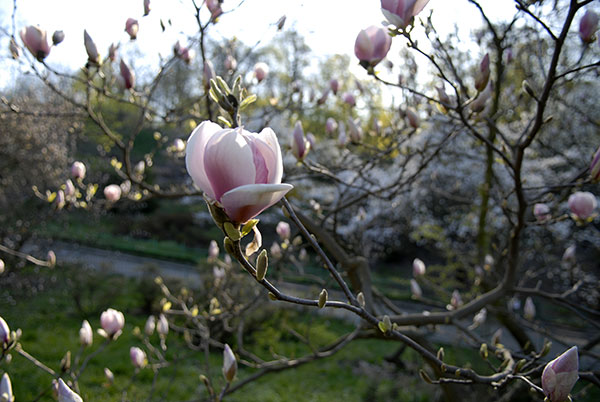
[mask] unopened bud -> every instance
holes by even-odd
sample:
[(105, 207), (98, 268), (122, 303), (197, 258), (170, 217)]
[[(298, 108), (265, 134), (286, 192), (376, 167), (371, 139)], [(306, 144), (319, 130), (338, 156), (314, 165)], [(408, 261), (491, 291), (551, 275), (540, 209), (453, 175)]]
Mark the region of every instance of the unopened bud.
[(256, 278), (258, 281), (262, 281), (265, 277), (267, 272), (268, 264), (268, 257), (267, 250), (263, 249), (257, 258), (256, 267)]
[(328, 299), (328, 293), (326, 289), (324, 289), (319, 293), (318, 306), (319, 308), (323, 308), (325, 305)]
[(442, 347), (438, 350), (437, 355), (437, 359), (443, 361), (445, 356), (444, 348)]
[(71, 365), (71, 352), (69, 351), (68, 350), (62, 359), (61, 358), (60, 367), (62, 372), (66, 372), (70, 369)]
[(533, 89), (530, 85), (525, 79), (522, 83), (522, 87), (523, 91), (530, 95), (532, 98), (537, 99), (535, 93)]
[(363, 292), (359, 292), (357, 296), (357, 302), (359, 303), (360, 307), (364, 308), (366, 303), (365, 302), (365, 298)]
[(485, 360), (487, 360), (488, 356), (488, 348), (486, 343), (482, 343), (484, 344), (481, 344), (479, 352), (480, 356)]
[(223, 373), (224, 377), (228, 383), (232, 382), (237, 372), (237, 362), (235, 356), (232, 351), (229, 345), (225, 344), (224, 352), (223, 354), (224, 358), (223, 365)]

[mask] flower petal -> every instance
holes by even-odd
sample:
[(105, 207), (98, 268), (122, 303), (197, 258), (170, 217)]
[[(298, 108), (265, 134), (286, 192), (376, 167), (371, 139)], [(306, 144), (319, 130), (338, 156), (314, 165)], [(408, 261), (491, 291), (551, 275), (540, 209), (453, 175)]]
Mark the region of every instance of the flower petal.
[(221, 198), (221, 203), (230, 219), (235, 222), (242, 223), (256, 216), (264, 210), (277, 202), (289, 191), (294, 187), (289, 184), (284, 183), (280, 184), (258, 184), (244, 185), (233, 189), (224, 194)]
[(186, 167), (196, 186), (198, 187), (209, 197), (216, 200), (214, 192), (206, 174), (204, 167), (204, 157), (206, 144), (213, 135), (222, 130), (220, 126), (210, 121), (204, 121), (192, 132), (188, 140), (186, 151)]

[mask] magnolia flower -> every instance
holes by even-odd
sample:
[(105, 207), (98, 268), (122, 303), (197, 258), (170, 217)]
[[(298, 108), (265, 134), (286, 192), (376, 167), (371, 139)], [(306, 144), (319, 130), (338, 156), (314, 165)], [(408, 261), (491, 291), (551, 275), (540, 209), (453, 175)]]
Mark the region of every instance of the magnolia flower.
[(219, 0), (207, 0), (206, 3), (207, 7), (211, 13), (211, 17), (213, 21), (215, 20), (223, 13), (220, 2)]
[(291, 229), (289, 224), (287, 222), (281, 221), (277, 224), (276, 228), (276, 232), (280, 237), (282, 240), (286, 240), (290, 238), (291, 233)]
[(58, 30), (54, 32), (52, 38), (53, 45), (57, 45), (61, 43), (64, 40), (65, 36), (64, 32), (62, 30)]
[(424, 275), (426, 271), (426, 267), (423, 261), (418, 258), (414, 258), (412, 266), (413, 270), (413, 276), (416, 277)]
[(0, 316), (0, 349), (2, 349), (2, 345), (9, 342), (10, 338), (10, 329), (8, 325), (4, 319)]
[(339, 88), (339, 84), (338, 80), (334, 78), (329, 81), (329, 84), (330, 88), (334, 94), (334, 95), (338, 93), (337, 92)]
[(29, 26), (20, 30), (20, 36), (24, 44), (33, 56), (40, 62), (44, 60), (49, 54), (51, 49), (48, 43), (47, 38), (47, 32), (39, 27), (37, 26)]
[(363, 30), (361, 30), (356, 39), (354, 50), (356, 56), (365, 68), (370, 66), (372, 67), (376, 65), (385, 58), (391, 47), (391, 38), (385, 29), (375, 26), (371, 26)]
[(5, 264), (3, 260), (1, 258), (0, 260), (0, 275), (2, 275), (4, 273), (5, 269)]
[(122, 192), (121, 187), (115, 184), (112, 184), (107, 186), (104, 189), (104, 195), (107, 200), (111, 202), (115, 202), (119, 200)]
[(411, 127), (414, 129), (418, 128), (420, 124), (420, 119), (418, 115), (415, 110), (411, 108), (407, 108), (405, 111), (406, 121), (409, 125)]
[(232, 351), (229, 345), (225, 344), (223, 355), (224, 360), (223, 361), (223, 375), (227, 382), (233, 381), (237, 371), (237, 362), (235, 356)]
[(123, 313), (114, 309), (110, 308), (101, 314), (100, 321), (101, 326), (103, 331), (100, 334), (109, 338), (116, 339), (121, 333), (124, 326), (125, 321)]
[(151, 9), (150, 4), (150, 0), (144, 0), (143, 4), (144, 8), (144, 16), (146, 16), (150, 13)]
[(489, 69), (490, 61), (489, 54), (486, 53), (480, 64), (479, 69), (477, 72), (475, 80), (475, 87), (479, 93), (480, 92), (483, 91), (486, 87), (488, 83), (490, 75), (490, 67)]
[(417, 14), (422, 11), (429, 1), (430, 0), (381, 0), (381, 8), (384, 15), (389, 22), (397, 27), (397, 28), (402, 29), (406, 28)]
[(128, 18), (126, 21), (125, 30), (130, 37), (131, 40), (135, 40), (137, 38), (137, 34), (139, 29), (139, 24), (137, 20), (133, 18)]
[(160, 336), (164, 336), (163, 337), (167, 335), (169, 331), (169, 324), (167, 319), (165, 315), (160, 313), (159, 318), (156, 326), (156, 330)]
[(130, 358), (132, 363), (135, 368), (143, 368), (146, 366), (147, 362), (146, 354), (141, 348), (137, 347), (131, 347), (130, 350)]
[(91, 326), (87, 320), (83, 320), (82, 326), (79, 331), (79, 334), (80, 344), (85, 347), (92, 345), (93, 341), (93, 332)]
[(65, 192), (61, 189), (57, 191), (56, 200), (55, 198), (55, 203), (57, 210), (61, 210), (65, 205)]
[(291, 147), (293, 155), (295, 156), (298, 161), (302, 161), (306, 156), (310, 149), (310, 144), (305, 137), (301, 122), (297, 121), (294, 128)]
[(550, 209), (547, 204), (543, 203), (535, 203), (533, 213), (537, 221), (541, 223), (545, 222), (551, 218)]
[(597, 206), (597, 202), (596, 198), (592, 193), (588, 192), (576, 192), (570, 196), (568, 200), (568, 204), (569, 208), (574, 215), (579, 219), (585, 220), (590, 217), (593, 213)]
[(579, 35), (581, 39), (584, 43), (590, 43), (595, 40), (594, 35), (595, 31), (597, 30), (599, 19), (598, 15), (592, 10), (588, 9), (580, 21), (579, 30)]
[(254, 69), (254, 74), (258, 82), (260, 82), (266, 78), (269, 72), (269, 68), (267, 64), (263, 62), (260, 62), (255, 64)]
[(524, 308), (524, 317), (528, 320), (533, 320), (535, 316), (536, 312), (536, 310), (535, 306), (531, 297), (527, 297), (525, 301)]
[(543, 371), (541, 379), (543, 392), (551, 402), (567, 402), (570, 391), (578, 380), (578, 370), (579, 366), (578, 355), (578, 348), (574, 346), (547, 364)]
[(133, 72), (121, 58), (120, 65), (120, 72), (119, 81), (125, 89), (132, 89), (135, 84), (135, 76)]
[(348, 118), (348, 134), (352, 142), (359, 143), (362, 139), (362, 130), (358, 123), (354, 120), (350, 118)]
[(351, 93), (347, 92), (342, 95), (342, 97), (344, 102), (352, 107), (353, 107), (356, 105), (356, 101), (354, 95)]
[(337, 129), (338, 125), (335, 119), (329, 117), (326, 122), (326, 124), (325, 128), (327, 133), (330, 134), (334, 132)]
[(591, 179), (594, 183), (600, 181), (600, 146), (594, 155), (594, 156), (591, 163), (589, 168)]
[(96, 46), (90, 35), (84, 29), (84, 43), (85, 47), (88, 57), (88, 63), (95, 65), (100, 65), (100, 56)]
[(71, 390), (63, 380), (60, 377), (58, 380), (58, 402), (83, 402), (83, 400), (78, 394)]
[(151, 336), (154, 332), (156, 325), (156, 321), (155, 316), (151, 315), (150, 315), (147, 320), (145, 324), (144, 331), (147, 336)]
[(211, 240), (209, 244), (208, 251), (208, 257), (210, 260), (214, 260), (218, 258), (219, 254), (219, 248), (216, 241), (215, 240)]
[(3, 401), (10, 402), (14, 402), (15, 398), (13, 394), (11, 381), (10, 378), (7, 373), (4, 373), (1, 379), (0, 380), (0, 400)]
[(228, 71), (232, 71), (236, 69), (237, 67), (237, 61), (232, 55), (228, 55), (226, 58), (224, 63), (225, 67)]
[(281, 199), (293, 186), (281, 183), (283, 168), (281, 152), (277, 138), (272, 129), (266, 128), (259, 133), (252, 133), (241, 128), (233, 129), (223, 129), (215, 123), (204, 121), (190, 135), (186, 152), (186, 167), (195, 184), (202, 190), (209, 199), (220, 204), (233, 222), (244, 223)]
[(415, 279), (411, 279), (410, 281), (410, 285), (411, 291), (413, 298), (418, 299), (422, 297), (422, 291), (418, 283)]

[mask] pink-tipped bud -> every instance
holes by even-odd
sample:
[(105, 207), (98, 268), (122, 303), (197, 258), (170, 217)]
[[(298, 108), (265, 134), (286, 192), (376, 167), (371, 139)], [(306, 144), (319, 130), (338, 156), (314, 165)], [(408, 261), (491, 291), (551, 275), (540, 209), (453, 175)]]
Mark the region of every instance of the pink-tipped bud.
[(291, 235), (291, 228), (290, 226), (287, 222), (281, 221), (277, 224), (276, 228), (276, 232), (282, 240), (289, 240), (289, 239)]
[(83, 399), (79, 395), (69, 388), (67, 384), (60, 377), (58, 380), (58, 402), (83, 402)]
[(591, 163), (589, 169), (592, 182), (599, 182), (600, 180), (600, 146), (594, 155)]
[(330, 134), (334, 132), (337, 129), (338, 125), (335, 119), (334, 119), (330, 117), (330, 118), (327, 119), (325, 128), (327, 133)]
[(55, 206), (57, 210), (61, 210), (65, 205), (66, 201), (65, 192), (61, 189), (57, 191), (57, 192), (55, 200)]
[(339, 88), (339, 81), (336, 79), (331, 79), (329, 82), (330, 89), (331, 89), (334, 94), (335, 95), (336, 95)]
[(582, 41), (587, 44), (592, 43), (595, 39), (594, 34), (598, 27), (599, 18), (597, 14), (592, 10), (588, 9), (580, 21), (579, 30), (579, 35)]
[(133, 18), (127, 18), (125, 26), (125, 30), (130, 37), (131, 40), (136, 40), (139, 29), (139, 24), (137, 20)]
[(410, 285), (411, 291), (413, 298), (418, 299), (422, 297), (422, 292), (421, 288), (418, 283), (415, 279), (411, 279), (410, 281)]
[(327, 89), (317, 101), (318, 106), (319, 105), (323, 105), (326, 101), (328, 97), (330, 92), (331, 92), (330, 89)]
[(526, 319), (531, 321), (535, 318), (536, 310), (535, 306), (531, 297), (527, 297), (525, 301), (524, 308), (524, 316)]
[(54, 32), (52, 38), (53, 45), (57, 45), (61, 43), (64, 40), (65, 36), (64, 32), (62, 30), (58, 30)]
[(414, 109), (408, 107), (405, 111), (406, 121), (411, 128), (415, 129), (419, 128), (420, 124), (420, 119), (417, 113)]
[(413, 266), (412, 264), (413, 272), (413, 276), (416, 277), (420, 276), (425, 275), (426, 271), (426, 266), (424, 262), (420, 259), (416, 257), (413, 261)]
[(215, 240), (211, 240), (209, 244), (208, 251), (208, 259), (211, 260), (215, 260), (218, 258), (219, 254), (219, 248), (217, 243)]
[(120, 186), (115, 184), (111, 184), (111, 185), (106, 186), (104, 190), (104, 195), (107, 200), (111, 202), (115, 202), (119, 200), (121, 196), (122, 192)]
[(75, 187), (73, 183), (69, 178), (65, 183), (65, 187), (64, 194), (67, 199), (72, 198), (75, 194)]
[(366, 68), (375, 66), (382, 60), (385, 58), (391, 47), (391, 38), (385, 29), (375, 26), (371, 26), (364, 30), (361, 30), (356, 39), (354, 50), (356, 56), (360, 61), (361, 65)]
[(342, 98), (344, 102), (352, 107), (354, 107), (356, 104), (356, 100), (353, 94), (348, 92), (347, 92), (342, 95)]
[(91, 346), (93, 342), (93, 333), (92, 328), (88, 321), (84, 320), (82, 324), (82, 326), (79, 331), (79, 334), (80, 344), (85, 347)]
[(10, 378), (7, 373), (4, 373), (0, 380), (0, 400), (3, 401), (10, 402), (14, 402), (15, 398), (13, 394), (12, 386)]
[(100, 56), (96, 46), (90, 35), (84, 29), (84, 43), (87, 55), (88, 55), (88, 63), (95, 65), (100, 65)]
[(237, 60), (232, 55), (228, 55), (225, 60), (224, 65), (226, 69), (226, 70), (231, 71), (235, 70), (237, 67)]
[(147, 363), (147, 359), (146, 354), (141, 348), (137, 347), (131, 347), (130, 350), (130, 357), (132, 364), (135, 368), (143, 368), (145, 367)]
[(480, 64), (479, 69), (477, 72), (475, 80), (475, 87), (477, 91), (482, 92), (486, 87), (488, 83), (490, 75), (490, 61), (489, 54), (486, 53)]
[[(1, 258), (0, 261), (0, 275), (2, 275), (5, 271), (5, 264), (3, 260)], [(1, 340), (1, 336), (0, 338)]]
[(144, 0), (143, 4), (144, 10), (144, 14), (142, 15), (146, 16), (150, 13), (151, 9), (150, 2), (150, 0)]
[(306, 140), (302, 126), (301, 122), (299, 120), (295, 125), (292, 138), (292, 142), (291, 146), (292, 152), (298, 161), (302, 161), (308, 153), (310, 149), (310, 143)]
[(174, 49), (174, 55), (178, 58), (185, 62), (186, 64), (190, 64), (195, 55), (195, 52), (187, 47), (182, 47), (179, 41), (174, 45), (173, 51)]
[(405, 29), (412, 21), (415, 16), (422, 11), (429, 1), (430, 0), (381, 0), (381, 9), (388, 22), (400, 29)]
[(144, 331), (147, 336), (151, 336), (154, 333), (156, 325), (156, 320), (155, 316), (151, 315), (150, 315), (147, 320), (145, 324)]
[(543, 392), (551, 402), (566, 402), (570, 392), (578, 379), (579, 360), (578, 359), (578, 348), (574, 346), (547, 364), (544, 369), (541, 379)]
[(237, 372), (237, 362), (235, 356), (232, 351), (229, 345), (225, 344), (223, 355), (223, 373), (225, 380), (229, 383), (233, 381)]
[(533, 213), (537, 221), (541, 223), (548, 221), (551, 218), (550, 209), (547, 204), (543, 203), (536, 203), (534, 206)]
[(206, 3), (207, 7), (211, 13), (211, 18), (214, 22), (223, 12), (221, 6), (221, 4), (219, 0), (207, 0)]
[(33, 56), (40, 62), (44, 60), (49, 54), (51, 49), (47, 39), (47, 32), (39, 27), (37, 26), (29, 26), (20, 30), (20, 36), (24, 44)]
[(135, 76), (133, 72), (126, 63), (122, 60), (120, 62), (120, 80), (119, 80), (122, 86), (126, 89), (132, 89), (135, 84)]
[(108, 54), (108, 56), (111, 62), (114, 62), (116, 59), (117, 52), (119, 45), (117, 44), (116, 46), (113, 42), (109, 47)]
[(263, 62), (260, 62), (255, 64), (254, 69), (254, 74), (258, 82), (260, 82), (264, 80), (267, 76), (269, 72), (269, 68), (267, 64)]
[(10, 329), (8, 325), (4, 319), (0, 316), (0, 350), (3, 349), (3, 344), (5, 344), (9, 342), (10, 338)]
[(205, 60), (203, 68), (203, 84), (205, 88), (206, 89), (210, 88), (210, 80), (215, 78), (216, 75), (214, 69), (212, 62), (209, 60)]
[(114, 309), (110, 308), (101, 314), (100, 321), (101, 326), (103, 330), (102, 336), (103, 334), (110, 339), (116, 339), (122, 332), (125, 323), (125, 319), (123, 313)]
[(576, 192), (570, 196), (568, 200), (568, 204), (569, 208), (576, 218), (583, 220), (585, 220), (592, 216), (597, 206), (597, 202), (596, 198), (593, 193), (587, 192)]

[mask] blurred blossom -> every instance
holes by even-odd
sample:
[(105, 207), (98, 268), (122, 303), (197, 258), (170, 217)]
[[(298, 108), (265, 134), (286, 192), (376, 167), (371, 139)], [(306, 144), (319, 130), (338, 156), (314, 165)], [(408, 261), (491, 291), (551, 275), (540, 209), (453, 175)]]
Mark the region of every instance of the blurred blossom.
[(581, 39), (584, 43), (592, 43), (595, 39), (594, 34), (597, 30), (599, 19), (598, 15), (592, 10), (588, 9), (580, 21), (579, 28), (579, 35)]
[(58, 402), (83, 402), (83, 400), (78, 394), (71, 390), (63, 380), (60, 377), (58, 380)]
[(599, 182), (600, 180), (600, 146), (594, 155), (591, 163), (589, 168), (590, 172), (590, 175), (592, 182)]
[(335, 95), (336, 95), (339, 88), (339, 83), (337, 79), (331, 79), (329, 82), (330, 89), (331, 89), (334, 94)]
[(280, 17), (276, 24), (278, 31), (281, 31), (283, 28), (285, 24), (286, 20), (286, 15), (282, 15), (284, 16)]
[(478, 113), (482, 112), (485, 108), (488, 100), (490, 99), (493, 92), (493, 84), (490, 80), (484, 91), (480, 92), (473, 101), (468, 105), (473, 113)]
[(121, 58), (120, 65), (120, 72), (119, 81), (122, 87), (126, 89), (132, 89), (135, 84), (135, 76), (133, 72), (125, 62)]
[(96, 45), (91, 37), (87, 32), (87, 30), (84, 30), (84, 43), (87, 55), (88, 55), (88, 62), (94, 65), (100, 65), (100, 56), (97, 49)]
[(104, 195), (107, 200), (111, 202), (115, 202), (119, 200), (122, 192), (121, 187), (115, 184), (112, 184), (107, 186), (104, 189)]
[(145, 163), (146, 162), (142, 160), (135, 164), (133, 171), (134, 170), (135, 175), (141, 176), (144, 174), (146, 165)]
[(155, 316), (151, 315), (150, 315), (147, 320), (145, 324), (144, 331), (147, 336), (151, 336), (154, 332), (156, 325), (156, 321)]
[(316, 138), (314, 134), (310, 132), (308, 134), (307, 132), (306, 138), (310, 146), (310, 149), (314, 149), (315, 147), (316, 142)]
[(410, 285), (411, 291), (413, 298), (418, 299), (422, 297), (422, 292), (421, 288), (418, 283), (415, 279), (411, 279), (410, 281)]
[(274, 242), (270, 248), (270, 255), (277, 259), (282, 257), (282, 252), (281, 248), (277, 242)]
[(129, 194), (129, 193), (131, 190), (131, 181), (129, 180), (125, 180), (127, 181), (122, 182), (119, 186), (121, 190), (122, 195), (124, 195)]
[(415, 16), (422, 11), (429, 1), (430, 0), (381, 0), (381, 9), (386, 19), (395, 26), (400, 29), (405, 29), (411, 22), (414, 17)]
[(100, 334), (111, 339), (116, 339), (122, 332), (124, 325), (125, 321), (123, 313), (114, 309), (110, 308), (101, 313), (100, 322), (103, 332), (100, 332)]
[(382, 60), (385, 58), (391, 46), (391, 38), (388, 34), (386, 29), (374, 26), (370, 26), (364, 30), (361, 30), (356, 39), (354, 50), (356, 56), (360, 61), (362, 66), (366, 68), (375, 66)]
[(413, 276), (416, 277), (420, 276), (425, 275), (426, 271), (426, 267), (424, 262), (420, 259), (419, 258), (415, 258), (412, 265), (413, 271)]
[(569, 208), (574, 215), (579, 219), (584, 220), (592, 216), (593, 213), (597, 206), (597, 202), (596, 198), (593, 193), (587, 192), (582, 192), (578, 191), (569, 196), (568, 203)]
[(147, 16), (150, 12), (151, 11), (150, 0), (144, 0), (143, 4), (144, 8), (144, 16)]
[(535, 217), (538, 222), (542, 223), (547, 221), (551, 218), (550, 209), (547, 204), (543, 203), (535, 203), (533, 212)]
[(213, 276), (217, 281), (221, 280), (225, 277), (226, 273), (225, 268), (220, 268), (216, 266), (214, 266), (213, 269)]
[(487, 316), (487, 312), (486, 308), (483, 308), (474, 316), (473, 321), (473, 325), (476, 327), (481, 325), (484, 323), (485, 323)]
[(185, 62), (186, 64), (190, 64), (195, 55), (195, 52), (187, 47), (185, 47), (181, 46), (180, 42), (178, 40), (174, 46), (174, 55), (178, 58)]
[(208, 259), (211, 260), (215, 260), (218, 258), (219, 254), (219, 248), (217, 243), (215, 240), (211, 240), (209, 244), (208, 251)]
[(80, 344), (85, 347), (91, 346), (93, 342), (93, 333), (92, 328), (88, 321), (84, 320), (81, 327), (79, 331), (79, 336)]
[(75, 195), (75, 188), (73, 182), (69, 179), (65, 182), (65, 186), (64, 195), (68, 198), (69, 198)]
[(353, 107), (355, 106), (356, 102), (354, 95), (348, 92), (345, 92), (342, 97), (344, 102)]
[(226, 70), (231, 71), (235, 70), (237, 67), (237, 60), (232, 55), (228, 55), (226, 58), (224, 63)]
[(576, 246), (574, 245), (570, 245), (572, 246), (567, 247), (564, 252), (562, 258), (563, 263), (574, 264), (576, 263)]
[(178, 138), (174, 140), (173, 146), (175, 151), (178, 152), (183, 152), (185, 149), (185, 142), (181, 139)]
[(156, 331), (160, 336), (164, 337), (168, 334), (169, 330), (169, 324), (167, 319), (165, 315), (160, 313), (159, 318), (156, 327)]
[(228, 383), (232, 382), (236, 375), (237, 371), (237, 363), (236, 358), (228, 344), (225, 344), (223, 355), (223, 369), (222, 367), (224, 377)]
[(305, 248), (303, 248), (299, 251), (298, 258), (300, 261), (304, 261), (306, 260), (308, 256), (307, 252)]
[(64, 32), (62, 30), (58, 30), (54, 32), (52, 37), (53, 45), (57, 45), (61, 43), (64, 40), (65, 36)]
[(108, 54), (108, 56), (111, 62), (114, 62), (116, 59), (116, 55), (119, 45), (117, 44), (116, 46), (113, 42), (109, 47)]
[(510, 48), (510, 47), (506, 49), (505, 55), (506, 59), (506, 64), (508, 64), (512, 61), (514, 57), (513, 53), (512, 48)]
[(16, 400), (13, 394), (11, 381), (9, 375), (5, 372), (0, 380), (0, 400), (8, 402), (12, 402)]
[(2, 346), (2, 344), (8, 343), (10, 339), (10, 329), (6, 321), (0, 316), (0, 346)]
[(362, 139), (362, 129), (357, 122), (359, 120), (354, 120), (350, 117), (348, 120), (348, 134), (351, 141), (355, 143), (359, 143)]
[(54, 251), (50, 250), (49, 250), (47, 254), (47, 262), (49, 267), (53, 268), (56, 264), (57, 259), (55, 254)]
[(277, 224), (276, 229), (276, 231), (282, 240), (289, 240), (291, 234), (291, 230), (290, 226), (287, 222), (281, 221)]
[(9, 50), (13, 59), (15, 59), (15, 60), (19, 58), (21, 53), (20, 48), (13, 38), (11, 38), (9, 44)]
[(405, 110), (406, 120), (410, 127), (414, 128), (415, 129), (419, 128), (420, 124), (420, 119), (418, 115), (415, 110), (411, 108), (408, 108)]
[(330, 134), (334, 132), (337, 129), (338, 125), (336, 121), (336, 120), (331, 117), (329, 117), (326, 122), (326, 124), (325, 128), (327, 133)]
[(578, 359), (578, 348), (574, 346), (547, 364), (543, 371), (541, 379), (543, 392), (551, 402), (565, 402), (569, 400), (569, 394), (578, 379), (579, 360)]
[(20, 32), (20, 36), (24, 44), (33, 56), (40, 62), (44, 60), (49, 54), (51, 49), (47, 39), (47, 32), (39, 27), (33, 25), (23, 28)]
[(306, 140), (302, 126), (302, 122), (297, 121), (294, 128), (291, 147), (292, 153), (296, 158), (300, 162), (305, 158), (308, 153), (310, 149), (310, 143)]
[(104, 368), (104, 371), (105, 377), (109, 385), (112, 385), (114, 382), (114, 375), (110, 369), (106, 368)]
[(453, 310), (454, 309), (455, 310), (459, 308), (463, 303), (460, 293), (457, 289), (455, 289), (452, 294), (450, 304)]
[(445, 106), (449, 107), (452, 106), (452, 102), (449, 96), (446, 92), (444, 88), (445, 87), (436, 87), (436, 89), (438, 93), (438, 97), (441, 103), (442, 102)]
[[(4, 273), (5, 269), (5, 264), (3, 260), (1, 258), (0, 260), (0, 275), (2, 275)], [(1, 336), (0, 334), (0, 338), (1, 340)]]
[(341, 121), (338, 126), (338, 133), (339, 131), (338, 138), (338, 146), (341, 147), (345, 147), (348, 141), (346, 133), (345, 124)]
[(240, 223), (246, 222), (277, 202), (293, 187), (288, 184), (281, 184), (283, 166), (281, 152), (276, 134), (269, 128), (265, 128), (259, 133), (252, 133), (241, 128), (233, 129), (223, 129), (215, 123), (204, 121), (190, 135), (186, 151), (186, 167), (195, 184), (205, 193), (206, 197), (220, 204), (233, 222)]
[(482, 92), (486, 87), (488, 83), (490, 75), (490, 61), (489, 54), (486, 54), (480, 63), (479, 69), (476, 74), (475, 81), (475, 87), (478, 92)]
[(525, 301), (524, 308), (524, 317), (528, 320), (530, 321), (534, 319), (536, 313), (536, 309), (532, 299), (531, 297), (527, 297)]
[(214, 67), (211, 61), (209, 60), (205, 60), (203, 68), (203, 85), (207, 90), (210, 86), (210, 80), (215, 78), (216, 74), (215, 73)]
[(132, 363), (135, 368), (143, 368), (146, 366), (147, 362), (146, 354), (141, 348), (137, 347), (131, 347), (130, 350), (130, 358)]
[(125, 30), (130, 37), (131, 40), (136, 40), (139, 29), (139, 24), (137, 20), (133, 18), (127, 18), (125, 26)]
[(323, 105), (326, 101), (329, 95), (330, 91), (330, 89), (328, 88), (317, 101), (318, 106), (319, 105)]
[(61, 210), (65, 205), (65, 194), (63, 190), (61, 189), (57, 191), (57, 194), (55, 200), (55, 205), (57, 210)]
[(259, 62), (255, 64), (254, 69), (254, 74), (258, 82), (260, 82), (264, 80), (267, 76), (269, 72), (269, 68), (267, 64), (263, 62)]
[(206, 0), (206, 3), (207, 7), (211, 13), (211, 17), (213, 21), (217, 19), (223, 12), (219, 0)]

